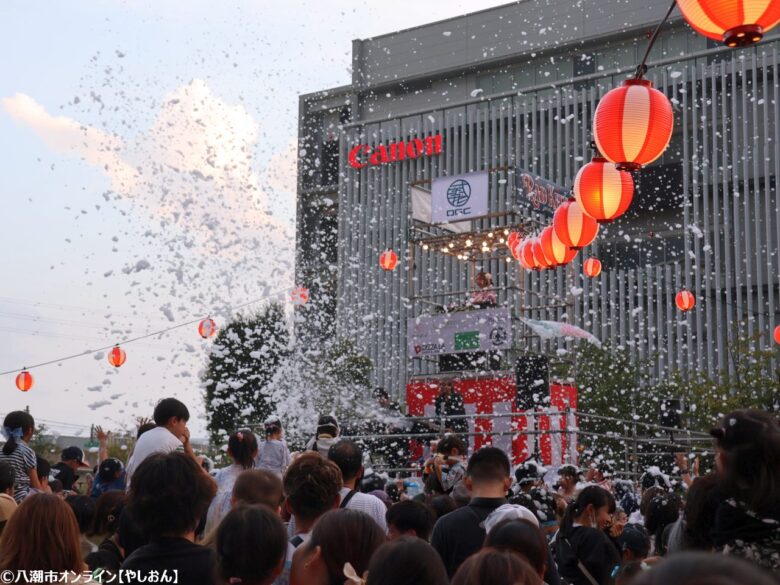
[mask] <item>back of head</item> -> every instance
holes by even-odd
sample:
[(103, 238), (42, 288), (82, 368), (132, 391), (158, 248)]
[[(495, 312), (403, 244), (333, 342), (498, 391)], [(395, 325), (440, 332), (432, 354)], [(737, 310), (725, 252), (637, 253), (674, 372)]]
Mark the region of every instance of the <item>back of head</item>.
[(6, 441), (3, 447), (3, 454), (10, 455), (14, 451), (24, 435), (34, 428), (34, 419), (28, 412), (22, 411), (12, 411), (5, 416), (3, 423), (2, 434)]
[(8, 461), (2, 460), (0, 463), (0, 493), (4, 493), (13, 487), (15, 483), (15, 470)]
[(225, 583), (239, 583), (250, 585), (269, 583), (281, 570), (287, 548), (287, 534), (284, 525), (276, 514), (264, 506), (251, 506), (241, 505), (230, 510), (218, 527), (216, 538), (216, 549), (218, 560), (218, 573)]
[(363, 459), (363, 455), (362, 450), (358, 444), (350, 440), (342, 440), (330, 447), (328, 453), (328, 459), (337, 465), (342, 473), (342, 477), (344, 481), (350, 481), (356, 478), (362, 465)]
[(95, 503), (93, 499), (88, 496), (75, 495), (67, 497), (66, 502), (72, 509), (76, 519), (80, 533), (85, 534), (90, 530), (95, 516)]
[(37, 454), (36, 455), (36, 472), (40, 480), (47, 480), (50, 475), (51, 471), (51, 464), (44, 458)]
[(188, 421), (191, 416), (185, 404), (174, 398), (164, 398), (158, 402), (155, 407), (153, 417), (154, 421), (157, 426), (164, 426), (169, 422), (171, 418), (176, 418)]
[(39, 493), (28, 497), (20, 505), (8, 521), (0, 538), (0, 571), (47, 570), (59, 572), (72, 571), (81, 574), (83, 567), (78, 524), (72, 510), (61, 497), (51, 494)]
[(342, 486), (342, 476), (338, 467), (332, 462), (324, 459), (317, 452), (308, 452), (302, 454), (294, 460), (285, 473), (283, 484), (288, 503), (296, 515), (303, 519), (313, 520), (334, 507), (339, 500), (339, 492)]
[(272, 416), (267, 418), (264, 422), (264, 432), (266, 437), (270, 437), (282, 431), (282, 425), (281, 421), (278, 416)]
[(469, 460), (467, 468), (467, 475), (472, 481), (474, 485), (486, 484), (503, 482), (510, 478), (510, 463), (506, 454), (500, 449), (493, 447), (483, 447), (475, 453)]
[(118, 545), (125, 551), (125, 557), (129, 556), (134, 551), (149, 542), (148, 537), (144, 535), (140, 526), (134, 519), (128, 507), (126, 505), (121, 512), (117, 529), (118, 535)]
[(542, 585), (542, 579), (529, 563), (513, 552), (507, 551), (500, 551), (490, 548), (485, 548), (465, 560), (452, 579), (451, 585)]
[(152, 429), (156, 428), (157, 424), (150, 422), (149, 423), (145, 423), (139, 426), (137, 431), (136, 440), (141, 437), (144, 433)]
[(320, 547), (322, 557), (328, 573), (330, 582), (343, 582), (343, 572), (345, 564), (349, 561), (358, 575), (362, 575), (368, 568), (369, 562), (373, 554), (386, 540), (385, 533), (369, 515), (355, 510), (339, 509), (325, 513), (315, 524), (308, 544), (309, 548)]
[(688, 552), (673, 555), (663, 561), (653, 566), (650, 570), (644, 571), (633, 581), (632, 585), (771, 585), (777, 583), (769, 573), (765, 573), (751, 564), (736, 557), (700, 552)]
[(258, 447), (257, 440), (253, 432), (247, 429), (240, 429), (229, 436), (228, 443), (228, 448), (230, 455), (235, 463), (247, 470), (253, 467), (255, 457), (258, 451)]
[(634, 559), (645, 559), (649, 554), (651, 547), (651, 541), (650, 536), (646, 528), (639, 524), (629, 524), (624, 525), (622, 532), (616, 541), (622, 553), (628, 551), (632, 553)]
[(456, 449), (458, 455), (463, 456), (467, 454), (467, 448), (463, 440), (458, 435), (452, 434), (448, 434), (437, 443), (437, 452), (446, 455), (452, 455)]
[(338, 436), (340, 431), (339, 423), (335, 417), (331, 415), (322, 415), (318, 420), (317, 433), (317, 437), (330, 437), (334, 438)]
[(409, 536), (400, 538), (382, 545), (374, 554), (369, 565), (366, 585), (448, 585), (448, 580), (446, 570), (440, 557), (434, 549), (426, 542), (419, 538)]
[(587, 507), (591, 505), (595, 511), (606, 506), (610, 513), (614, 513), (616, 506), (615, 500), (611, 493), (599, 486), (591, 485), (580, 491), (575, 500), (568, 506), (561, 524), (561, 531), (564, 535), (568, 534), (572, 527), (575, 519), (585, 512)]
[(194, 530), (206, 512), (211, 501), (216, 493), (216, 486), (213, 480), (204, 472), (192, 458), (180, 451), (166, 454), (156, 454), (145, 459), (135, 471), (130, 489), (128, 503), (133, 517), (143, 532), (150, 538), (156, 538), (163, 534), (182, 535)]
[(283, 500), (283, 489), (281, 479), (275, 474), (267, 470), (251, 469), (241, 472), (237, 477), (233, 488), (232, 497), (236, 504), (256, 505), (260, 504), (276, 510)]
[(541, 529), (528, 520), (520, 519), (508, 519), (500, 522), (486, 535), (485, 546), (500, 550), (512, 551), (523, 557), (534, 569), (539, 575), (543, 575), (547, 567), (548, 551), (547, 541)]
[(664, 553), (664, 547), (662, 541), (663, 530), (670, 524), (674, 523), (679, 517), (682, 506), (682, 502), (679, 496), (673, 493), (665, 493), (656, 497), (651, 500), (645, 520), (645, 526), (650, 534), (654, 536), (655, 540), (655, 546), (660, 555)]
[(436, 521), (437, 520), (448, 513), (454, 511), (458, 507), (453, 498), (447, 495), (439, 495), (434, 497), (430, 501), (430, 506), (434, 513)]
[(420, 502), (407, 500), (395, 504), (388, 509), (386, 516), (388, 527), (393, 527), (398, 533), (403, 534), (413, 531), (417, 537), (424, 540), (428, 540), (435, 522), (435, 517), (433, 511), (426, 505)]
[(115, 532), (119, 524), (119, 520), (126, 501), (126, 493), (120, 490), (109, 490), (100, 495), (95, 503), (95, 508), (93, 521), (88, 534), (91, 536), (109, 534)]
[(717, 493), (719, 481), (717, 475), (713, 473), (696, 478), (689, 488), (684, 506), (684, 512), (685, 520), (682, 538), (682, 547), (686, 550), (711, 550), (714, 544), (711, 535), (718, 506), (721, 501)]

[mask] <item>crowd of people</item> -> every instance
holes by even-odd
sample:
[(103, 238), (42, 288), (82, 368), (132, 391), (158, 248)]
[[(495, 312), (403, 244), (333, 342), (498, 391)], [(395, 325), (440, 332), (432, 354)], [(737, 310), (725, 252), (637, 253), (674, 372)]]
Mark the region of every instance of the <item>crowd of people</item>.
[(729, 413), (713, 431), (715, 469), (703, 475), (685, 455), (678, 458), (679, 483), (653, 468), (635, 480), (615, 477), (609, 465), (596, 459), (588, 466), (564, 465), (552, 473), (532, 458), (514, 467), (503, 450), (489, 446), (471, 452), (465, 437), (449, 433), (438, 440), (419, 481), (367, 477), (362, 445), (339, 436), (339, 422), (332, 416), (321, 416), (316, 434), (300, 453), (289, 454), (281, 419), (267, 419), (262, 438), (247, 429), (234, 430), (227, 442), (228, 467), (208, 471), (190, 445), (188, 407), (173, 397), (158, 402), (151, 423), (142, 425), (127, 465), (108, 455), (107, 434), (98, 428), (100, 445), (96, 479), (79, 494), (80, 468), (88, 466), (81, 448), (67, 447), (54, 467), (29, 447), (35, 426), (31, 414), (19, 411), (6, 414), (2, 430), (5, 442), (0, 452), (0, 570), (3, 582), (42, 583), (46, 574), (57, 575), (57, 582), (177, 583), (212, 585), (622, 585), (777, 584), (780, 573), (780, 424), (772, 414), (748, 409)]

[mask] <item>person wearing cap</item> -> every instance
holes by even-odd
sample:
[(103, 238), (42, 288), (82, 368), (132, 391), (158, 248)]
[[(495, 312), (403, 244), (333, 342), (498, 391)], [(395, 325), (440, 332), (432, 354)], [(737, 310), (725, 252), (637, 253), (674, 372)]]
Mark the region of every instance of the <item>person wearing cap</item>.
[(557, 493), (565, 498), (569, 503), (575, 499), (577, 491), (577, 486), (580, 481), (582, 473), (580, 469), (574, 465), (570, 464), (562, 465), (558, 470), (559, 477)]
[(624, 525), (620, 535), (616, 539), (618, 547), (621, 553), (623, 564), (635, 561), (644, 561), (649, 555), (651, 548), (651, 541), (650, 536), (647, 530), (643, 525), (629, 523)]
[(101, 495), (106, 492), (112, 490), (120, 490), (124, 491), (126, 487), (126, 475), (122, 461), (116, 458), (110, 457), (103, 460), (99, 465), (97, 477), (93, 483), (90, 495), (93, 499), (97, 499)]
[(518, 493), (529, 493), (533, 488), (540, 487), (544, 487), (544, 477), (547, 471), (539, 462), (531, 458), (529, 458), (518, 466), (515, 470), (515, 478)]
[(323, 415), (318, 418), (317, 432), (315, 437), (310, 440), (306, 446), (306, 451), (318, 451), (323, 457), (327, 458), (330, 447), (339, 441), (340, 429), (337, 419), (331, 415)]
[(74, 483), (78, 480), (77, 471), (80, 469), (89, 469), (90, 467), (84, 460), (84, 453), (82, 449), (77, 446), (70, 446), (62, 450), (61, 457), (61, 461), (55, 464), (52, 468), (53, 476), (62, 482), (64, 490), (72, 491)]

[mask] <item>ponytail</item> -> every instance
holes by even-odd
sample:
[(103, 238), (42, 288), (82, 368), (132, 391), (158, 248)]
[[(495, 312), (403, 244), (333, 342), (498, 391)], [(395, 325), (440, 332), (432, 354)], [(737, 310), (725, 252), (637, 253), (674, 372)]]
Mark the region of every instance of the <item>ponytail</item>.
[(254, 459), (258, 450), (257, 440), (253, 432), (247, 429), (243, 429), (237, 431), (231, 435), (228, 441), (228, 447), (231, 456), (236, 464), (240, 465), (245, 469), (252, 469), (254, 465)]
[(34, 429), (34, 419), (30, 414), (24, 411), (11, 411), (5, 418), (3, 422), (2, 434), (6, 440), (2, 450), (4, 455), (9, 455), (15, 451), (19, 443), (22, 439), (30, 430)]
[(572, 528), (575, 519), (582, 515), (586, 508), (590, 505), (597, 509), (607, 506), (612, 514), (616, 507), (615, 498), (606, 490), (594, 484), (583, 489), (578, 495), (575, 501), (568, 506), (563, 517), (560, 530), (564, 536), (568, 535)]

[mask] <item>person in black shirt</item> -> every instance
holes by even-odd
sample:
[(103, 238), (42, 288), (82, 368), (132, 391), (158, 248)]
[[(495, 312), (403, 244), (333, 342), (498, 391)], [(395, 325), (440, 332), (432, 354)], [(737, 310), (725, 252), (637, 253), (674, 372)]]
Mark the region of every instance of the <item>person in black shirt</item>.
[(172, 452), (165, 454), (155, 454), (145, 459), (138, 467), (133, 475), (128, 502), (129, 512), (142, 530), (150, 538), (150, 542), (134, 551), (122, 564), (123, 573), (124, 583), (145, 583), (150, 571), (166, 571), (169, 576), (177, 572), (179, 583), (196, 583), (200, 585), (211, 585), (215, 583), (216, 556), (214, 550), (194, 544), (196, 530), (216, 492), (216, 484), (196, 462), (193, 458), (182, 452)]
[(84, 453), (82, 449), (76, 446), (71, 446), (64, 449), (61, 454), (61, 461), (52, 466), (55, 477), (61, 481), (63, 485), (63, 489), (69, 491), (73, 490), (74, 483), (78, 480), (77, 471), (78, 469), (91, 467), (84, 461)]
[(435, 410), (437, 417), (442, 417), (444, 426), (446, 432), (462, 434), (464, 439), (466, 438), (464, 434), (468, 432), (468, 423), (466, 418), (451, 418), (454, 417), (463, 417), (466, 413), (463, 399), (461, 395), (454, 391), (454, 385), (452, 380), (441, 380), (439, 385), (440, 389), (435, 401)]

